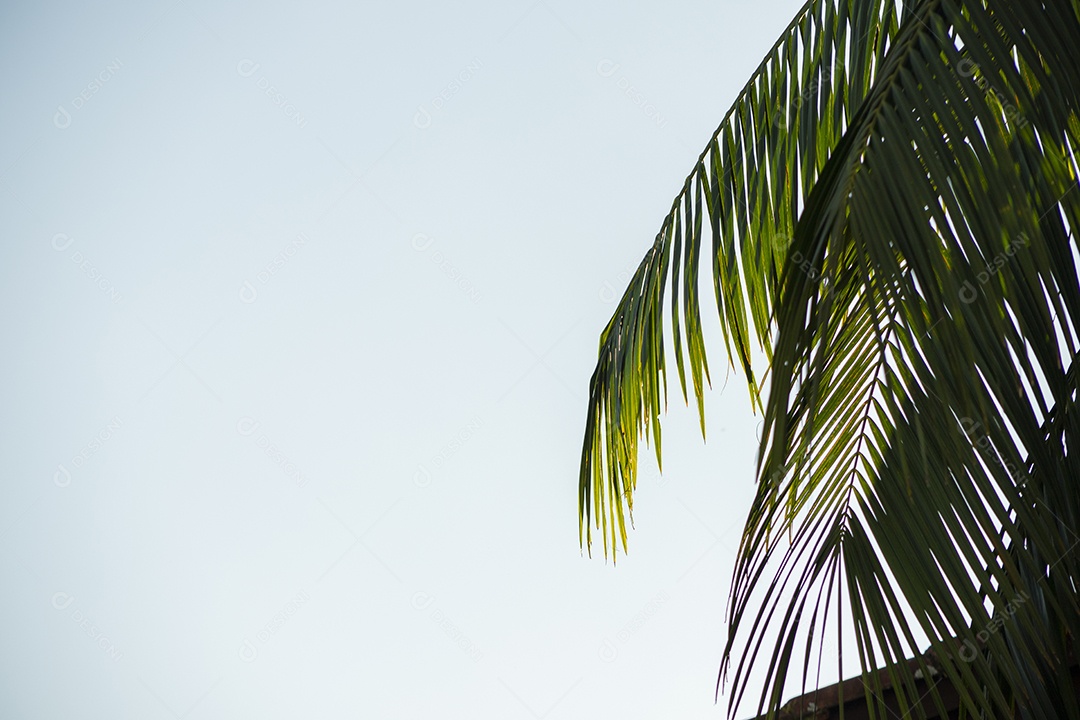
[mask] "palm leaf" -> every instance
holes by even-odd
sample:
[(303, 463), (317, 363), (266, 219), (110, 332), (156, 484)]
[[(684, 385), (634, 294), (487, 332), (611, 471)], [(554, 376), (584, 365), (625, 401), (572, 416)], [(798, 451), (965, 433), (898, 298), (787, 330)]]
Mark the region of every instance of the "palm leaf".
[(809, 2), (765, 58), (701, 154), (601, 336), (598, 364), (592, 377), (580, 480), (582, 541), (591, 549), (593, 526), (601, 531), (606, 551), (620, 540), (625, 551), (627, 512), (632, 509), (639, 438), (651, 432), (659, 462), (661, 393), (667, 393), (664, 342), (665, 293), (669, 298), (676, 364), (683, 398), (687, 400), (687, 364), (704, 434), (703, 392), (710, 375), (702, 333), (699, 287), (701, 247), (709, 230), (716, 303), (729, 356), (736, 357), (747, 376), (753, 404), (761, 406), (758, 383), (750, 359), (755, 343), (771, 355), (772, 311), (786, 249), (805, 198), (854, 109), (859, 106), (897, 28), (894, 2)]
[[(925, 678), (938, 671), (954, 683), (971, 713), (1080, 718), (1065, 662), (1080, 625), (1075, 586), (1080, 503), (1076, 411), (1080, 310), (1074, 229), (1080, 220), (1075, 151), (1080, 132), (1080, 27), (1076, 3), (923, 1), (899, 4), (808, 3), (752, 79), (697, 164), (603, 336), (592, 385), (581, 478), (581, 523), (625, 544), (624, 503), (631, 508), (638, 438), (651, 428), (659, 456), (659, 396), (664, 374), (662, 303), (670, 272), (673, 329), (681, 384), (685, 343), (699, 409), (706, 368), (697, 300), (697, 256), (705, 213), (712, 233), (717, 303), (729, 353), (739, 359), (756, 403), (760, 392), (748, 358), (752, 341), (764, 347), (771, 361), (758, 492), (747, 520), (733, 581), (724, 669), (735, 668), (732, 709), (744, 698), (749, 668), (767, 661), (767, 681), (757, 701), (759, 711), (778, 709), (800, 644), (802, 686), (812, 680), (811, 661), (832, 604), (847, 610), (867, 688), (880, 698), (878, 667), (885, 667), (903, 709), (917, 718), (943, 705), (935, 685), (924, 690), (904, 658), (922, 655), (925, 637), (933, 654), (916, 663)], [(769, 125), (759, 120), (779, 106), (786, 121)], [(770, 655), (760, 656), (766, 631), (777, 634)]]

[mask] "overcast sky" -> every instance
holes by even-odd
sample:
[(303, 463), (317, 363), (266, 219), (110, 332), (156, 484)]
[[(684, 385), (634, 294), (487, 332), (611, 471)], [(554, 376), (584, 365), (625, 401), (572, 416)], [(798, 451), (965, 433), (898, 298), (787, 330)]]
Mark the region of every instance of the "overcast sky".
[(578, 548), (576, 482), (588, 383), (601, 330), (692, 164), (747, 78), (799, 7), (791, 0), (660, 3), (317, 3), (275, 4), (178, 0), (96, 6), (6, 3), (0, 25), (5, 112), (0, 117), (0, 221), (4, 308), (3, 499), (0, 506), (0, 715), (12, 718), (140, 719), (281, 718), (718, 718), (727, 708), (713, 699), (734, 550), (752, 494), (757, 425), (740, 375), (724, 380), (722, 346), (713, 345), (716, 388), (709, 398), (707, 444), (696, 430), (696, 414), (675, 404), (666, 424), (664, 478), (649, 464), (640, 483), (629, 555), (613, 565)]

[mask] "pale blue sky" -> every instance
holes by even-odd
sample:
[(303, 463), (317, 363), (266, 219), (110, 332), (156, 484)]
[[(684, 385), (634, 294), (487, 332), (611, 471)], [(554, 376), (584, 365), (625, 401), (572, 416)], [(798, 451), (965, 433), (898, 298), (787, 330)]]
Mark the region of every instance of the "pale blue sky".
[(709, 441), (701, 443), (694, 413), (675, 407), (666, 424), (664, 479), (648, 468), (640, 486), (630, 553), (617, 565), (582, 557), (577, 541), (576, 470), (597, 337), (692, 163), (742, 85), (799, 6), (796, 2), (572, 3), (225, 4), (177, 2), (6, 6), (0, 26), (5, 106), (0, 137), (0, 220), (4, 313), (3, 501), (0, 505), (0, 716), (14, 718), (551, 718), (717, 718), (727, 709), (713, 703), (731, 566), (752, 490), (756, 423), (739, 376), (709, 396)]

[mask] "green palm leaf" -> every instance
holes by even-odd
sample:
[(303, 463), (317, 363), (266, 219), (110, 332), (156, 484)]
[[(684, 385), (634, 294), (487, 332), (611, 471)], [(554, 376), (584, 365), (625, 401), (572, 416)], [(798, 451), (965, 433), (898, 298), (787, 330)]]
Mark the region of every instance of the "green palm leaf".
[[(605, 552), (625, 546), (640, 437), (651, 438), (660, 457), (660, 394), (667, 389), (663, 334), (666, 290), (679, 378), (685, 400), (687, 361), (699, 412), (708, 375), (698, 299), (700, 248), (711, 236), (715, 295), (727, 349), (746, 373), (752, 400), (765, 414), (758, 492), (746, 523), (733, 582), (724, 670), (734, 669), (733, 708), (744, 695), (749, 667), (767, 662), (767, 682), (758, 699), (759, 710), (777, 710), (794, 661), (806, 688), (821, 632), (846, 620), (856, 639), (867, 688), (881, 697), (877, 667), (886, 667), (903, 709), (916, 717), (943, 704), (935, 685), (924, 688), (903, 658), (922, 657), (926, 637), (932, 653), (916, 663), (924, 678), (940, 673), (954, 683), (971, 713), (1080, 718), (1065, 662), (1080, 626), (1076, 587), (1080, 517), (1077, 394), (1080, 311), (1075, 230), (1080, 219), (1075, 153), (1080, 137), (1080, 22), (1076, 3), (923, 1), (895, 3), (809, 2), (748, 83), (692, 171), (602, 337), (591, 386), (580, 482), (581, 525), (587, 546), (594, 526), (603, 534)], [(768, 398), (763, 400), (750, 358), (754, 344), (770, 359)], [(777, 634), (771, 653), (761, 656), (765, 632)]]

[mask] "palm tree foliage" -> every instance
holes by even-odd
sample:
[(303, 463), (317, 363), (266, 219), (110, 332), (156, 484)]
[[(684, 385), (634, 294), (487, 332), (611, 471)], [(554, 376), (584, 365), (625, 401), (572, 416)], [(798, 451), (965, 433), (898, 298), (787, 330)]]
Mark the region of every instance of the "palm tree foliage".
[[(595, 528), (607, 553), (624, 550), (642, 437), (660, 457), (660, 412), (667, 402), (667, 358), (673, 353), (683, 398), (688, 402), (687, 375), (704, 425), (703, 394), (709, 375), (701, 318), (701, 255), (705, 243), (727, 355), (746, 375), (753, 405), (764, 415), (756, 495), (743, 532), (731, 589), (721, 677), (732, 676), (732, 709), (744, 697), (750, 667), (768, 668), (758, 711), (775, 712), (790, 672), (812, 685), (826, 631), (853, 634), (868, 693), (879, 695), (881, 666), (913, 718), (942, 703), (935, 686), (920, 691), (915, 676), (948, 678), (959, 688), (964, 708), (976, 717), (1080, 718), (1067, 667), (1080, 626), (1076, 578), (1080, 578), (1080, 410), (1080, 293), (1076, 230), (1080, 225), (1077, 150), (1080, 130), (1080, 0), (811, 0), (803, 7), (750, 79), (693, 167), (604, 332), (590, 389), (579, 489), (582, 542), (591, 548)], [(769, 367), (759, 376), (752, 365), (752, 350), (762, 348)], [(921, 656), (916, 674), (901, 659)]]

